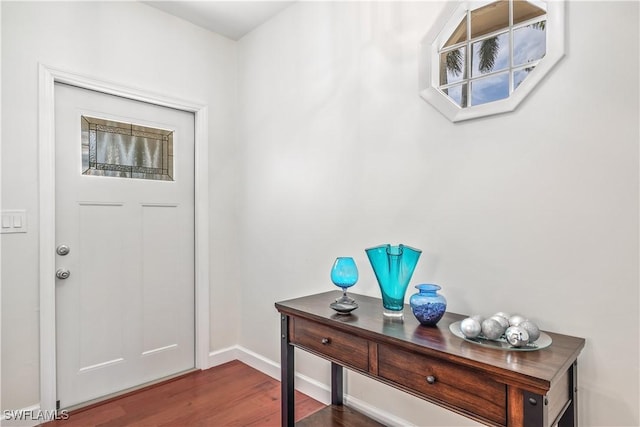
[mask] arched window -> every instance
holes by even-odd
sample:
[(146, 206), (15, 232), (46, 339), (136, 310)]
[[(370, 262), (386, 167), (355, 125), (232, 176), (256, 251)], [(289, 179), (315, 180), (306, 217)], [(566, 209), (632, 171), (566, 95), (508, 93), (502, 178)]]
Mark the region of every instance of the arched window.
[(421, 95), (452, 121), (459, 121), (513, 110), (519, 103), (564, 54), (564, 5), (562, 1), (495, 0), (488, 2), (460, 2), (442, 24), (436, 26), (437, 34), (432, 36), (435, 30), (424, 38), (421, 54), (422, 68)]

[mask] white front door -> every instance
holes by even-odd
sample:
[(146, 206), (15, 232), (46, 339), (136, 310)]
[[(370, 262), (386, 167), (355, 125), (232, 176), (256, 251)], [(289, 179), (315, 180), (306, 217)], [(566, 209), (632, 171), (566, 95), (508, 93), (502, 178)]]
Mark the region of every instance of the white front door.
[(57, 83), (55, 87), (56, 201), (56, 242), (57, 247), (56, 317), (57, 394), (62, 409), (194, 368), (194, 114)]

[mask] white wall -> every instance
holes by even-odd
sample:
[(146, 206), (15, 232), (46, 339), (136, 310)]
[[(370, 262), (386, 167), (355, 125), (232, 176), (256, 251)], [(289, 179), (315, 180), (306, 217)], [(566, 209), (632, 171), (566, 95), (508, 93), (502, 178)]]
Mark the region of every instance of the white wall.
[[(441, 283), (451, 312), (488, 314), (500, 310), (524, 313), (539, 322), (543, 329), (586, 338), (586, 346), (579, 359), (580, 426), (639, 426), (638, 209), (639, 195), (638, 2), (587, 2), (567, 4), (567, 55), (516, 112), (453, 125), (418, 96), (418, 44), (444, 6), (434, 2), (300, 2), (239, 41), (240, 138), (243, 148), (245, 198), (242, 203), (243, 269), (241, 346), (279, 361), (278, 316), (271, 302), (332, 289), (328, 271), (335, 256), (354, 255), (362, 276), (353, 292), (380, 296), (363, 248), (382, 243), (406, 243), (424, 250), (413, 281)], [(347, 393), (418, 425), (463, 425), (467, 420), (353, 374), (348, 375)], [(303, 375), (328, 383), (328, 364), (298, 351), (297, 366)]]
[(27, 234), (2, 235), (2, 409), (19, 409), (39, 403), (38, 270), (38, 172), (37, 167), (38, 63), (154, 93), (209, 105), (210, 172), (211, 308), (211, 351), (235, 345), (238, 339), (237, 312), (228, 308), (235, 306), (239, 295), (235, 270), (238, 257), (236, 248), (237, 223), (235, 212), (237, 201), (236, 86), (236, 43), (137, 2), (2, 2), (2, 209), (27, 209), (29, 230)]

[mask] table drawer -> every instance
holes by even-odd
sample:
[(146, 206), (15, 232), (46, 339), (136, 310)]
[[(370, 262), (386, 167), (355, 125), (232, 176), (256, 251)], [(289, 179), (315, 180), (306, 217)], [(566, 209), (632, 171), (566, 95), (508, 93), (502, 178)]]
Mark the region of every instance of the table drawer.
[(379, 376), (395, 383), (402, 388), (414, 391), (428, 398), (443, 402), (451, 406), (487, 419), (502, 425), (506, 425), (506, 402), (507, 396), (506, 385), (494, 381), (491, 377), (473, 369), (459, 366), (447, 361), (397, 349), (389, 346), (380, 344), (378, 348), (378, 372)]
[(299, 318), (295, 318), (293, 323), (293, 336), (290, 338), (292, 343), (303, 347), (334, 359), (346, 366), (354, 367), (366, 371), (368, 368), (368, 341), (334, 329), (326, 326), (322, 325)]

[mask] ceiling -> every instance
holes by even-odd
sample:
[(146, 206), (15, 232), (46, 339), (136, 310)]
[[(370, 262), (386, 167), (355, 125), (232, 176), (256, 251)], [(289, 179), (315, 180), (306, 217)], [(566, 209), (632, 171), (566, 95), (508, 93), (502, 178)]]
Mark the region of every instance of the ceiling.
[(292, 4), (295, 0), (281, 1), (204, 1), (143, 1), (143, 3), (166, 12), (177, 17), (184, 19), (194, 24), (237, 41), (249, 32), (274, 16), (282, 10)]

